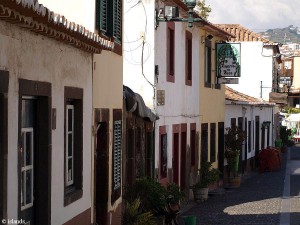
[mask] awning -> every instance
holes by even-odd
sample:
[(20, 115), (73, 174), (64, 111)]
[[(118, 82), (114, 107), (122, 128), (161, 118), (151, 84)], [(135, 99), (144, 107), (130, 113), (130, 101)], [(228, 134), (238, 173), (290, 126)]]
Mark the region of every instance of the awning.
[(131, 112), (140, 117), (146, 120), (153, 122), (159, 119), (159, 117), (155, 114), (154, 114), (150, 108), (146, 106), (142, 97), (138, 94), (134, 92), (128, 87), (123, 85), (123, 96), (125, 100), (126, 108), (127, 112)]

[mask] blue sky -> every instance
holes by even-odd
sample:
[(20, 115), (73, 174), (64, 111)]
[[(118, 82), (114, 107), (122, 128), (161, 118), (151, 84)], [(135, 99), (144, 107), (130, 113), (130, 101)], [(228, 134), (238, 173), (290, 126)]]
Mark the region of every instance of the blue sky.
[(294, 25), (296, 27), (300, 27), (300, 0), (206, 0), (206, 4), (211, 6), (212, 11), (208, 19), (211, 22), (217, 24), (221, 23), (232, 24), (239, 24), (255, 32), (261, 32), (271, 28), (281, 28), (286, 27), (290, 25)]

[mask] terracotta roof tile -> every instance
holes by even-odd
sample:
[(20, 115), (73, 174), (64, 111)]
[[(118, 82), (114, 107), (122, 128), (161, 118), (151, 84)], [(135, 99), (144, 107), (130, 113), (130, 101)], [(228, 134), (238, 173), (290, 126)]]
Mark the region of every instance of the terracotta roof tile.
[(0, 20), (4, 20), (45, 36), (53, 38), (59, 41), (65, 42), (88, 52), (96, 53), (100, 53), (102, 49), (113, 50), (114, 46), (113, 42), (105, 39), (94, 33), (82, 26), (73, 22), (67, 20), (63, 15), (57, 14), (45, 7), (36, 0), (0, 0)]
[(238, 24), (214, 24), (218, 27), (231, 34), (235, 36), (236, 37), (232, 37), (230, 41), (235, 42), (247, 42), (260, 41), (266, 44), (271, 44), (269, 45), (278, 44), (272, 42), (258, 34), (250, 30), (245, 28), (242, 26)]
[(262, 102), (261, 100), (247, 95), (239, 92), (227, 86), (224, 87), (226, 87), (225, 90), (225, 96), (226, 100), (237, 101), (254, 102)]

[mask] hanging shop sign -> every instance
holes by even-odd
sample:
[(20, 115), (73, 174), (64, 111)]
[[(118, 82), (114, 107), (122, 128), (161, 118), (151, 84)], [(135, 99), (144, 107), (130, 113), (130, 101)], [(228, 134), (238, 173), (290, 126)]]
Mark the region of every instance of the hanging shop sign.
[(240, 43), (217, 43), (216, 46), (216, 76), (219, 77), (240, 77), (241, 65), (241, 54), (240, 56), (241, 50)]

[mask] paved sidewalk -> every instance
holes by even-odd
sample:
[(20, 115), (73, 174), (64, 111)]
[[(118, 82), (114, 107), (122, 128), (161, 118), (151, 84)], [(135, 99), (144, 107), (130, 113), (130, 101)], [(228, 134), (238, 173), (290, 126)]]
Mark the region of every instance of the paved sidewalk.
[[(288, 211), (287, 214), (290, 219), (289, 225), (300, 225), (298, 219), (299, 215), (297, 212), (299, 204), (299, 199), (284, 196), (291, 201), (287, 203), (287, 207), (282, 207), (284, 188), (286, 188), (285, 181), (287, 157), (290, 153), (290, 152), (282, 154), (283, 161), (282, 169), (277, 171), (261, 173), (255, 173), (241, 184), (240, 188), (227, 190), (224, 195), (217, 195), (209, 197), (207, 201), (197, 205), (192, 205), (192, 208), (180, 216), (195, 215), (197, 218), (197, 225), (286, 225), (281, 222), (282, 213), (282, 208)], [(290, 190), (298, 196), (300, 188), (299, 186), (300, 182), (293, 177), (289, 183), (291, 185)], [(296, 151), (300, 153), (300, 147), (294, 147), (288, 150), (291, 151)], [(180, 225), (184, 224), (182, 218), (178, 219)], [(289, 211), (296, 212), (290, 215)], [(300, 163), (295, 166), (299, 166), (300, 171)]]

